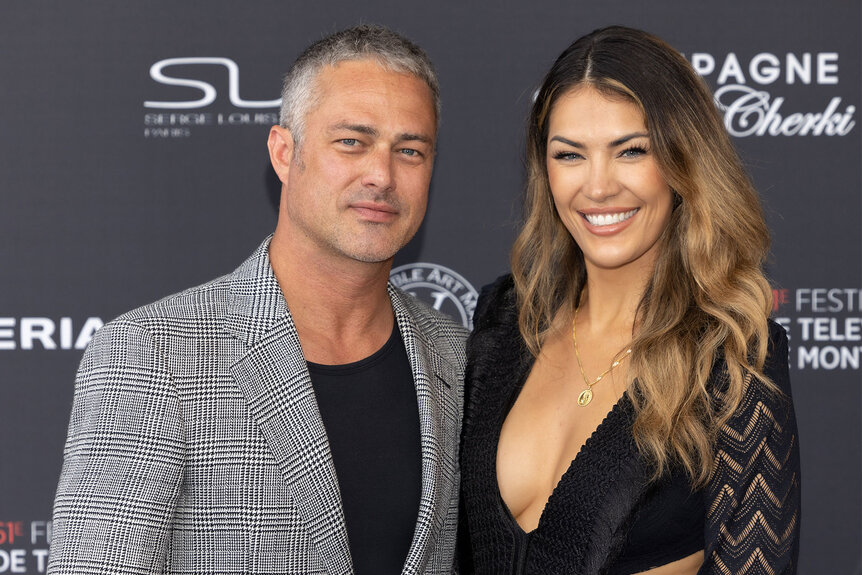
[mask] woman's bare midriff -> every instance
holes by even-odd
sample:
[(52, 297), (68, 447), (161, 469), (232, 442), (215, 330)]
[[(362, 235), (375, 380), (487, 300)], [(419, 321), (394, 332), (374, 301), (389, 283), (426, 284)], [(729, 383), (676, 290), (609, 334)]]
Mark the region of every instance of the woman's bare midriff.
[(704, 562), (704, 552), (701, 550), (691, 555), (676, 561), (638, 573), (637, 575), (695, 575)]

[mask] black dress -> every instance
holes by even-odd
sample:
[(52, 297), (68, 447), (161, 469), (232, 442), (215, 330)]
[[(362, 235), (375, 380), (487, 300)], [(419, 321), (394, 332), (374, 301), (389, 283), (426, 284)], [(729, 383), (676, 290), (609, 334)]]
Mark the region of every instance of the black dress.
[[(482, 290), (474, 320), (475, 329), (468, 344), (465, 414), (461, 455), (462, 487), (462, 516), (459, 554), (462, 573), (493, 574), (627, 574), (646, 570), (704, 549), (705, 561), (700, 574), (796, 573), (800, 516), (800, 482), (797, 437), (788, 376), (786, 335), (779, 325), (770, 323), (770, 353), (764, 370), (784, 395), (768, 394), (761, 385), (749, 385), (740, 407), (718, 438), (715, 455), (716, 469), (707, 486), (693, 493), (684, 472), (672, 470), (658, 482), (649, 483), (650, 469), (637, 450), (631, 432), (635, 409), (625, 394), (585, 444), (550, 496), (536, 529), (525, 534), (500, 497), (496, 475), (496, 453), (501, 427), (534, 362), (519, 335), (512, 276), (506, 276)], [(723, 367), (718, 361), (711, 380), (715, 389), (721, 388)]]

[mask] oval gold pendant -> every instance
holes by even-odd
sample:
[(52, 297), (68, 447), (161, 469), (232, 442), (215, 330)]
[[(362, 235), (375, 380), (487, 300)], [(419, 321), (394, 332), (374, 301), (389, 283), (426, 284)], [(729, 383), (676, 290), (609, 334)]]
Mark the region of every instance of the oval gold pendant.
[(578, 401), (578, 406), (584, 407), (588, 405), (591, 401), (593, 397), (593, 393), (590, 389), (586, 389), (579, 394)]

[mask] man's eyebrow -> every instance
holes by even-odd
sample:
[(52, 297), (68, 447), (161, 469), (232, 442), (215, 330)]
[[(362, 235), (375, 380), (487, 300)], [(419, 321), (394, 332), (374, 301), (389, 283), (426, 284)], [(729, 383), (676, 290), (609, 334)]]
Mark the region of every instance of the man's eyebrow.
[[(345, 130), (376, 137), (380, 135), (378, 130), (371, 126), (363, 124), (356, 124), (345, 122), (341, 122), (332, 126), (331, 131)], [(433, 138), (427, 135), (414, 133), (403, 133), (397, 135), (396, 141), (400, 142), (411, 141), (416, 141), (428, 144), (433, 144)]]
[(379, 132), (374, 128), (370, 126), (361, 124), (353, 124), (345, 122), (336, 124), (332, 127), (331, 131), (344, 130), (351, 131), (372, 136), (378, 136)]
[(419, 134), (407, 133), (403, 133), (398, 135), (397, 141), (401, 142), (408, 141), (416, 141), (428, 144), (433, 144), (433, 139), (427, 135)]
[[(628, 134), (614, 140), (607, 145), (610, 149), (621, 145), (633, 139), (641, 137), (649, 137), (649, 134), (645, 132), (638, 132), (634, 133)], [(570, 140), (562, 136), (553, 136), (550, 141), (558, 141), (570, 146), (577, 148), (585, 148), (584, 144)]]

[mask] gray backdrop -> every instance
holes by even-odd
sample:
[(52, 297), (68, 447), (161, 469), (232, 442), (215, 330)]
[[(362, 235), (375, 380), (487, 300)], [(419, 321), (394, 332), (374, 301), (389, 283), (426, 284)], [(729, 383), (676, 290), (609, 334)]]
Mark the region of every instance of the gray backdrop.
[(726, 122), (765, 203), (774, 243), (769, 273), (777, 291), (775, 315), (790, 331), (792, 373), (803, 465), (803, 518), (800, 574), (860, 574), (862, 468), (860, 450), (862, 323), (862, 214), (860, 164), (860, 2), (856, 0), (739, 2), (526, 1), (407, 3), (386, 0), (310, 2), (4, 2), (0, 7), (0, 378), (0, 573), (43, 572), (53, 495), (58, 476), (77, 363), (94, 328), (122, 312), (234, 269), (274, 226), (277, 183), (269, 167), (265, 144), (268, 127), (275, 119), (280, 77), (300, 50), (321, 35), (360, 22), (383, 22), (425, 46), (440, 72), (444, 109), (428, 216), (417, 237), (395, 262), (404, 269), (396, 281), (457, 315), (471, 310), (475, 289), (504, 272), (518, 216), (523, 177), (523, 125), (532, 92), (555, 57), (575, 38), (605, 24), (622, 23), (658, 33), (696, 63), (727, 109)]

